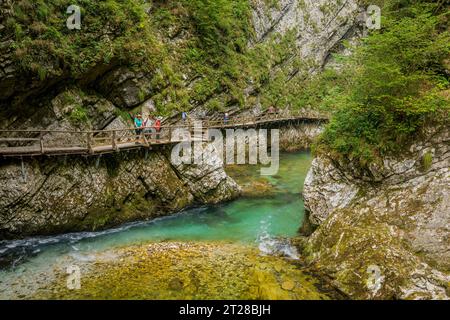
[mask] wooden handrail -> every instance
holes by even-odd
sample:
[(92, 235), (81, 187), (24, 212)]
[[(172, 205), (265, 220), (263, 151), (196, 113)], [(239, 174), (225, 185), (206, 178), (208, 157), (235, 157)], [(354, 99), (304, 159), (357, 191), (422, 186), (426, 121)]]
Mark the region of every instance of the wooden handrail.
[(0, 142), (29, 142), (40, 141), (40, 139), (38, 138), (0, 138)]
[[(199, 132), (191, 120), (181, 124), (167, 125), (163, 125), (158, 132), (154, 132), (155, 127), (151, 126), (139, 128), (134, 127), (121, 129), (97, 130), (40, 130), (32, 129), (30, 130), (0, 129), (0, 142), (8, 146), (0, 146), (0, 155), (7, 156), (35, 155), (44, 154), (58, 155), (63, 154), (94, 154), (119, 151), (125, 149), (130, 149), (146, 147), (149, 148), (153, 145), (158, 144), (168, 144), (176, 142), (171, 139), (173, 130), (178, 129), (187, 129), (195, 134), (194, 139), (198, 138), (199, 134), (204, 132), (211, 128), (218, 129), (222, 128), (245, 127), (266, 124), (272, 122), (278, 122), (303, 119), (327, 121), (327, 117), (301, 113), (297, 116), (293, 114), (285, 115), (278, 113), (264, 113), (256, 116), (238, 117), (231, 117), (226, 121), (223, 119), (201, 119), (197, 120), (202, 124), (202, 132)], [(45, 135), (58, 134), (53, 141)], [(69, 139), (61, 139), (61, 134), (67, 134)], [(24, 137), (24, 135), (31, 135), (36, 134), (40, 137)], [(38, 142), (38, 147), (29, 146), (34, 142)], [(1, 134), (10, 136), (2, 138)], [(55, 140), (59, 145), (55, 146)], [(64, 145), (67, 141), (70, 145)]]

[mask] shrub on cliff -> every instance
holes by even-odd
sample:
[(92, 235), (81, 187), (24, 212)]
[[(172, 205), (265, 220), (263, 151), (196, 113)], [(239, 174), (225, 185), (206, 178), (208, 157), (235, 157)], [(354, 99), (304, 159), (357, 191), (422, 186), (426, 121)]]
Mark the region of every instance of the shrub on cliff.
[(8, 19), (6, 32), (12, 35), (16, 61), (24, 73), (38, 76), (41, 81), (47, 78), (58, 77), (64, 75), (69, 78), (82, 78), (96, 66), (109, 63), (114, 59), (120, 63), (130, 65), (134, 65), (140, 68), (151, 68), (155, 66), (161, 57), (161, 46), (155, 38), (142, 4), (141, 0), (108, 0), (104, 1), (88, 0), (78, 0), (77, 5), (81, 8), (82, 20), (81, 30), (69, 30), (66, 26), (66, 21), (69, 16), (66, 9), (74, 2), (69, 0), (20, 0), (13, 3), (13, 15)]
[(448, 69), (444, 66), (450, 52), (450, 35), (448, 31), (449, 11), (435, 4), (414, 1), (406, 2), (402, 5), (397, 1), (387, 1), (383, 11), (382, 29), (369, 35), (355, 51), (351, 57), (345, 58), (345, 70), (340, 76), (343, 81), (340, 88), (341, 92), (331, 98), (336, 109), (336, 113), (323, 134), (317, 147), (317, 151), (333, 152), (336, 157), (342, 156), (359, 161), (362, 166), (379, 159), (384, 155), (397, 152), (408, 145), (421, 128), (429, 122), (448, 122), (449, 100), (445, 93), (450, 87)]
[[(69, 0), (18, 0), (13, 2), (12, 14), (7, 21), (6, 38), (11, 39), (16, 64), (15, 77), (25, 79), (36, 88), (47, 92), (56, 84), (75, 83), (88, 84), (99, 78), (102, 74), (118, 65), (132, 67), (147, 74), (151, 83), (152, 99), (159, 113), (169, 115), (174, 110), (188, 110), (200, 105), (211, 110), (222, 110), (232, 107), (243, 107), (256, 104), (258, 98), (265, 108), (274, 105), (281, 108), (294, 105), (304, 77), (297, 76), (304, 62), (294, 58), (299, 55), (295, 29), (283, 36), (275, 34), (268, 36), (265, 41), (255, 43), (251, 12), (255, 2), (247, 0), (153, 0), (80, 0), (75, 3)], [(67, 9), (73, 3), (81, 8), (81, 30), (70, 30), (66, 27)], [(266, 1), (266, 10), (276, 7), (277, 1)]]
[[(273, 105), (284, 107), (288, 105), (295, 93), (293, 86), (285, 87), (291, 68), (281, 68), (274, 73), (275, 66), (280, 66), (292, 57), (295, 50), (295, 33), (289, 32), (284, 36), (275, 35), (266, 41), (248, 46), (255, 35), (251, 19), (251, 0), (183, 0), (181, 1), (155, 1), (150, 14), (168, 49), (170, 60), (169, 64), (172, 72), (167, 72), (160, 78), (162, 85), (158, 86), (158, 92), (153, 98), (159, 109), (171, 109), (188, 110), (197, 105), (202, 105), (211, 110), (224, 110), (232, 106), (244, 107), (256, 102), (253, 94), (248, 95), (249, 88), (260, 95), (262, 104), (266, 107)], [(189, 88), (183, 85), (183, 80), (189, 84)], [(285, 96), (289, 93), (290, 97)]]

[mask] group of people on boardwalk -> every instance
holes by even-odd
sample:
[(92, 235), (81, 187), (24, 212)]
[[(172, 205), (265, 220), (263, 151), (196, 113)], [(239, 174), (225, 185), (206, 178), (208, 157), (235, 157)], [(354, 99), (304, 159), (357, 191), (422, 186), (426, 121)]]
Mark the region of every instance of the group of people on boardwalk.
[[(159, 140), (161, 132), (161, 117), (155, 117), (149, 113), (145, 118), (139, 113), (133, 118), (136, 134), (136, 135), (140, 136), (143, 134), (150, 137), (150, 139), (154, 139)], [(270, 115), (274, 115), (278, 113), (278, 110), (274, 106), (270, 106), (266, 112)], [(223, 121), (224, 125), (229, 124), (230, 116), (228, 112), (225, 112), (223, 116)], [(187, 122), (189, 117), (187, 112), (183, 111), (181, 114), (181, 118), (183, 122)]]
[(161, 131), (161, 117), (155, 117), (150, 114), (144, 118), (139, 112), (134, 118), (134, 123), (136, 134), (139, 136), (143, 134), (148, 136), (152, 139), (160, 140)]

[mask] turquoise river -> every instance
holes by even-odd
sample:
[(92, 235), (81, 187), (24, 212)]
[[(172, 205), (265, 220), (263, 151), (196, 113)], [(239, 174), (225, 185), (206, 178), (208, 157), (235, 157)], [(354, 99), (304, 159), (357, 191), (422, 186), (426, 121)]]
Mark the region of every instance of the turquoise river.
[(312, 159), (308, 152), (281, 154), (279, 173), (270, 177), (260, 176), (258, 166), (235, 166), (227, 168), (227, 172), (243, 187), (243, 198), (217, 206), (193, 208), (175, 215), (151, 221), (128, 224), (117, 228), (100, 232), (67, 234), (59, 236), (0, 242), (0, 299), (328, 299), (334, 296), (325, 285), (302, 267), (301, 258), (288, 239), (296, 236), (304, 215), (301, 190)]

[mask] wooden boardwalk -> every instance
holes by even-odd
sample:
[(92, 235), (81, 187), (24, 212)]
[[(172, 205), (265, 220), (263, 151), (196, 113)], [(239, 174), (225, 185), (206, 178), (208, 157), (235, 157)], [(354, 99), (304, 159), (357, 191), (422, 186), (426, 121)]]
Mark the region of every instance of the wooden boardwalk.
[[(146, 148), (150, 149), (155, 146), (169, 145), (189, 141), (206, 141), (208, 129), (223, 129), (240, 128), (261, 127), (293, 121), (327, 121), (328, 117), (320, 116), (290, 115), (266, 114), (258, 117), (248, 117), (232, 118), (228, 121), (220, 120), (209, 120), (187, 121), (180, 125), (162, 125), (159, 133), (155, 133), (153, 128), (143, 128), (142, 133), (138, 134), (135, 128), (112, 130), (90, 131), (41, 130), (0, 130), (0, 157), (19, 157), (77, 155), (97, 155)], [(177, 130), (182, 130), (190, 134), (180, 138), (174, 138), (173, 133)], [(201, 128), (196, 127), (195, 124), (201, 124)]]

